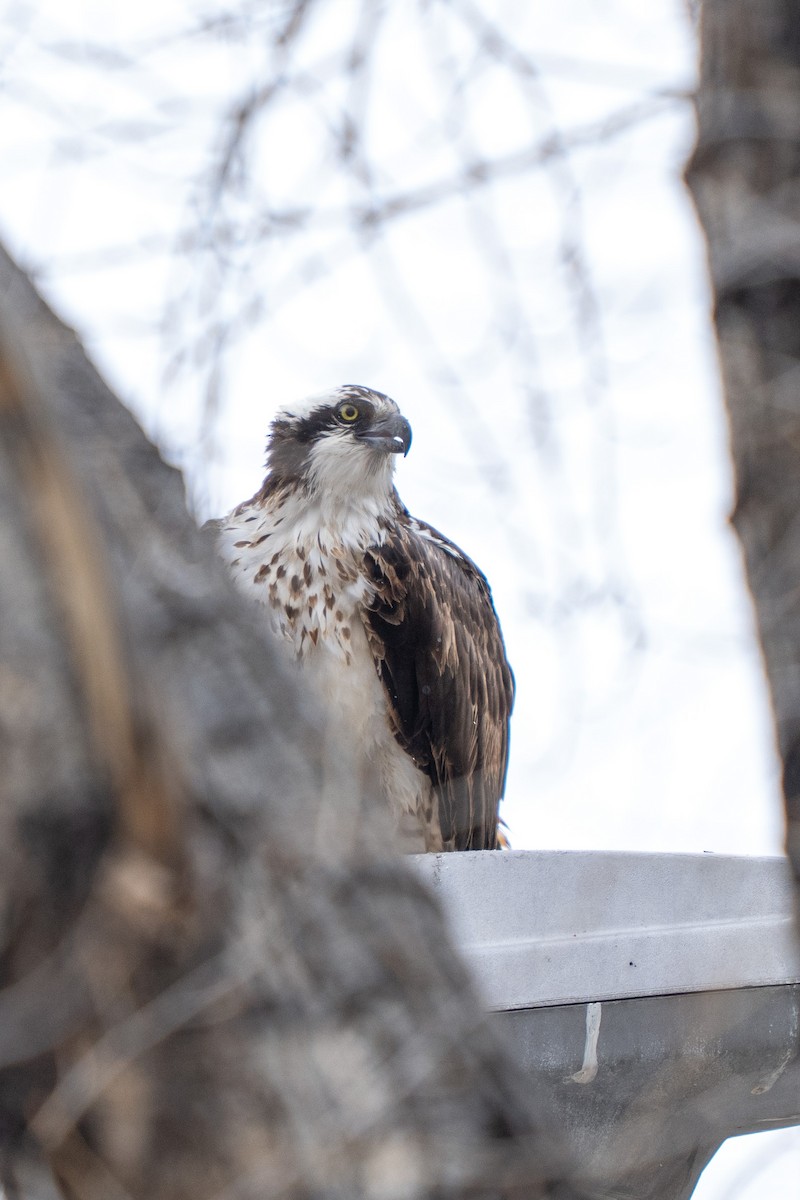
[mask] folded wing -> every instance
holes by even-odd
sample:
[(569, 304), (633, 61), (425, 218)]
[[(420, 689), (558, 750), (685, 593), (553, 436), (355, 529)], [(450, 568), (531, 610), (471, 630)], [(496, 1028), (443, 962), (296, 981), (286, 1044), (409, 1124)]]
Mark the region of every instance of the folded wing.
[(496, 848), (497, 844), (497, 809), (504, 790), (508, 758), (509, 721), (515, 686), (487, 581), (475, 564), (444, 536), (402, 511), (383, 543), (368, 550), (364, 567), (376, 592), (364, 619), (368, 638), (388, 698), (390, 719), (398, 742), (433, 783), (438, 799), (441, 830), (445, 848), (459, 850)]

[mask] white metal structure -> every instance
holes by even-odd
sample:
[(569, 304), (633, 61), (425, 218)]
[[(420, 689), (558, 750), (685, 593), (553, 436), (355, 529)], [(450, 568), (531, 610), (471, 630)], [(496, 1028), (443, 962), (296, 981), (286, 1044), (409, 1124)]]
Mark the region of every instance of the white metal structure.
[(518, 1061), (530, 1075), (542, 1109), (553, 1114), (553, 1127), (577, 1161), (587, 1195), (635, 1200), (687, 1200), (709, 1158), (728, 1136), (800, 1123), (800, 940), (794, 920), (794, 894), (788, 862), (784, 859), (590, 852), (481, 852), (418, 857), (417, 867), (439, 895), (457, 942)]

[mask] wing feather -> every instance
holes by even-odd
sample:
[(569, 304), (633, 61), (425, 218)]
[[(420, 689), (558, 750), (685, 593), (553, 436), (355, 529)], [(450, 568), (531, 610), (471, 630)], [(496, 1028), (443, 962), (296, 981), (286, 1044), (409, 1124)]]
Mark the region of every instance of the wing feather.
[(383, 542), (367, 551), (365, 565), (375, 595), (364, 615), (366, 631), (379, 675), (386, 690), (395, 736), (420, 769), (430, 776), (438, 797), (440, 824), (445, 847), (458, 850), (497, 847), (497, 809), (504, 790), (508, 759), (509, 721), (514, 695), (514, 682), (488, 583), (476, 565), (451, 542), (429, 526), (413, 519), (402, 509)]

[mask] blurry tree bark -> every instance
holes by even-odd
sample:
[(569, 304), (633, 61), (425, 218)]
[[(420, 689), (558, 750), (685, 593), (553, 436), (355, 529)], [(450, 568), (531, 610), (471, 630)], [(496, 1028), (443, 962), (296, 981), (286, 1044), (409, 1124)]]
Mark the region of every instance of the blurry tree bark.
[(68, 1196), (78, 1200), (201, 1200), (205, 1197), (393, 1198), (554, 1194), (526, 1090), (489, 1031), (434, 904), (404, 863), (388, 855), (367, 779), (326, 779), (316, 715), (288, 666), (269, 648), (186, 511), (181, 483), (91, 367), (73, 333), (51, 314), (22, 272), (0, 251), (0, 1180), (9, 1198)]
[(687, 180), (707, 237), (722, 376), (729, 418), (736, 493), (732, 521), (741, 542), (770, 687), (782, 767), (788, 828), (787, 847), (800, 881), (800, 134), (800, 0), (705, 0), (701, 7), (701, 72), (697, 105), (699, 130), (696, 148), (687, 169)]

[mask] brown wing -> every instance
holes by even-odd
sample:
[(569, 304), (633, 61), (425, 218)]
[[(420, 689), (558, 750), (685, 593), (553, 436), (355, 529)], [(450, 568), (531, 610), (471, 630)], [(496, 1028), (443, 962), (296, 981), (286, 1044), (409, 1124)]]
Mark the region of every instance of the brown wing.
[(368, 637), (387, 696), (397, 740), (432, 781), (438, 795), (440, 824), (446, 849), (491, 849), (497, 846), (497, 809), (504, 790), (508, 757), (509, 720), (515, 685), (486, 579), (473, 562), (452, 543), (430, 527), (411, 518), (403, 511), (382, 545), (370, 548), (366, 556), (366, 569), (376, 591), (365, 619)]

